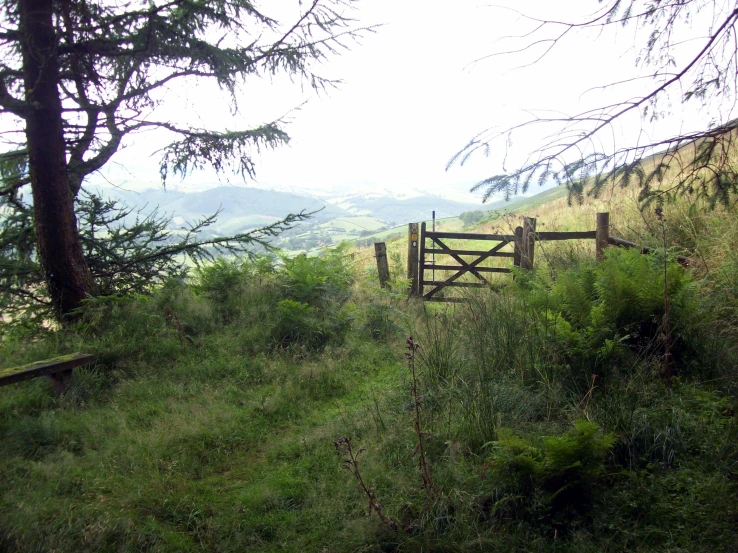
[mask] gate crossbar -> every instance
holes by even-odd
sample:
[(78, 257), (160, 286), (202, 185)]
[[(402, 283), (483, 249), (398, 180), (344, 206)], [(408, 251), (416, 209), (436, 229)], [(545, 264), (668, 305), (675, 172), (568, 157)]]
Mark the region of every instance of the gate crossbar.
[[(515, 240), (515, 236), (509, 235), (462, 235), (458, 233), (425, 232), (425, 227), (423, 223), (421, 242), (421, 257), (420, 261), (421, 269), (420, 288), (422, 292), (424, 285), (431, 285), (436, 286), (426, 294), (422, 294), (425, 300), (433, 299), (434, 295), (447, 286), (482, 287), (489, 282), (479, 273), (484, 272), (512, 272), (508, 268), (496, 268), (478, 267), (482, 262), (491, 257), (497, 256), (502, 257), (511, 257), (512, 253), (498, 253), (500, 249)], [(480, 240), (493, 240), (501, 242), (487, 251), (454, 250), (443, 242), (440, 238), (458, 238)], [(425, 263), (425, 253), (430, 251), (448, 255), (460, 264), (456, 266), (444, 265), (438, 266)], [(441, 282), (424, 280), (424, 270), (433, 268), (443, 270), (458, 270), (455, 274)], [(467, 273), (473, 274), (481, 283), (475, 284), (454, 282)], [(429, 238), (441, 250), (425, 250), (425, 238)], [(466, 261), (459, 255), (478, 255), (474, 261)]]

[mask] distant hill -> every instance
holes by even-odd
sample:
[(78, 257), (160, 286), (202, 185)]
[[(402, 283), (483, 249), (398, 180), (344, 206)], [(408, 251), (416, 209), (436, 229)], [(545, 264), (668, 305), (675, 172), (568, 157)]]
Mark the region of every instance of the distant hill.
[(118, 200), (130, 207), (140, 209), (143, 215), (148, 215), (156, 209), (161, 213), (173, 218), (173, 227), (178, 228), (190, 222), (196, 221), (220, 211), (217, 222), (212, 229), (216, 234), (233, 234), (257, 227), (282, 219), (288, 214), (303, 211), (320, 211), (314, 215), (314, 221), (321, 222), (350, 214), (345, 210), (318, 199), (282, 192), (246, 187), (222, 186), (205, 191), (189, 193), (159, 189), (150, 189), (139, 192), (127, 191), (113, 188), (95, 189), (90, 191), (101, 193), (105, 198)]
[(113, 188), (99, 188), (90, 190), (101, 193), (103, 197), (118, 200), (130, 207), (139, 209), (144, 216), (156, 210), (173, 218), (172, 227), (180, 228), (187, 223), (199, 220), (220, 210), (217, 223), (210, 230), (220, 235), (237, 233), (276, 221), (291, 213), (320, 210), (311, 221), (300, 226), (300, 232), (308, 232), (312, 228), (336, 219), (367, 217), (378, 222), (370, 226), (371, 230), (380, 226), (391, 226), (408, 222), (429, 219), (434, 209), (438, 218), (457, 216), (466, 211), (493, 209), (497, 205), (458, 202), (431, 195), (409, 198), (400, 198), (384, 195), (348, 195), (336, 200), (327, 200), (285, 192), (248, 187), (222, 186), (200, 192), (184, 192), (153, 189), (136, 192)]
[[(353, 205), (352, 212), (358, 215), (367, 215), (383, 221), (392, 226), (422, 220), (430, 219), (434, 210), (438, 219), (457, 216), (462, 213), (468, 211), (494, 209), (497, 204), (468, 203), (458, 202), (431, 195), (400, 199), (385, 196), (381, 197), (355, 197), (350, 199)], [(342, 201), (341, 206), (346, 208), (346, 203)]]

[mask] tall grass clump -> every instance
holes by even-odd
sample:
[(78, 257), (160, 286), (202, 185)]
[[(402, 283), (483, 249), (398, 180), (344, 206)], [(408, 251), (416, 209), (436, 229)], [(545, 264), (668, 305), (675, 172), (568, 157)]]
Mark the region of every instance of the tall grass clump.
[(420, 315), (416, 334), (421, 333), (423, 346), (416, 354), (423, 367), (424, 372), (427, 378), (436, 383), (447, 383), (454, 379), (459, 363), (463, 362), (460, 357), (458, 335), (449, 330), (458, 319), (447, 308), (440, 310), (424, 309)]
[(230, 322), (241, 310), (240, 300), (250, 276), (249, 263), (227, 260), (220, 258), (212, 263), (197, 267), (195, 283), (192, 290), (197, 294), (208, 298), (216, 310), (221, 322), (226, 323)]
[(366, 335), (377, 341), (385, 341), (401, 334), (402, 328), (397, 321), (402, 318), (403, 314), (389, 302), (380, 302), (374, 301), (363, 304), (360, 308), (363, 313), (363, 324), (362, 328)]
[(560, 383), (556, 380), (557, 356), (554, 332), (550, 324), (541, 324), (540, 318), (527, 300), (506, 290), (498, 292), (490, 290), (470, 297), (466, 315), (459, 323), (466, 361), (459, 374), (459, 385), (456, 392), (464, 421), (460, 430), (473, 449), (496, 438), (496, 427), (517, 421), (549, 418), (557, 405)]

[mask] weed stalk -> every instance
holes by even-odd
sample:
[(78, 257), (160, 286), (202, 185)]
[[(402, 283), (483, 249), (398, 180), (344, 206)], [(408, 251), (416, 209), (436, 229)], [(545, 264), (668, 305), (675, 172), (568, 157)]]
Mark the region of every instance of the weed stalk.
[(411, 393), (413, 398), (414, 410), (413, 430), (417, 438), (417, 444), (411, 456), (418, 455), (418, 467), (423, 481), (421, 487), (426, 492), (426, 499), (424, 507), (425, 511), (428, 512), (431, 497), (436, 496), (440, 491), (436, 486), (433, 479), (431, 462), (426, 458), (424, 439), (427, 433), (422, 430), (422, 423), (421, 416), (424, 406), (424, 396), (419, 393), (419, 377), (415, 364), (416, 354), (420, 346), (411, 336), (406, 340), (408, 352), (405, 354), (411, 374)]
[(662, 365), (662, 375), (667, 379), (667, 384), (671, 383), (672, 370), (671, 363), (671, 343), (670, 320), (670, 303), (668, 295), (668, 286), (667, 271), (668, 267), (667, 246), (666, 234), (663, 214), (663, 210), (658, 206), (655, 211), (661, 228), (662, 240), (664, 256), (663, 261), (663, 267), (664, 281), (663, 290), (664, 312), (662, 324), (664, 339), (664, 355)]
[(376, 497), (376, 493), (372, 485), (365, 482), (361, 474), (359, 467), (359, 456), (367, 450), (363, 447), (354, 452), (350, 437), (340, 437), (333, 443), (335, 450), (344, 455), (342, 466), (352, 474), (358, 483), (358, 488), (366, 497), (368, 501), (368, 507), (370, 517), (372, 512), (376, 512), (382, 523), (393, 530), (397, 530), (397, 523), (394, 517), (386, 515), (383, 511), (383, 507)]
[(188, 335), (186, 333), (182, 324), (174, 311), (171, 307), (167, 306), (164, 309), (164, 315), (166, 322), (172, 326), (176, 329), (181, 343), (184, 348), (187, 341), (194, 345), (194, 340)]

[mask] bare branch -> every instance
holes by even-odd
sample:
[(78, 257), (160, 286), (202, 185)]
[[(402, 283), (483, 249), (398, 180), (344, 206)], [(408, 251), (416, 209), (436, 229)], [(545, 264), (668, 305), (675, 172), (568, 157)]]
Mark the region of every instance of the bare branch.
[[(708, 186), (712, 186), (711, 199), (720, 196), (720, 202), (727, 202), (726, 191), (732, 187), (725, 179), (725, 172), (733, 173), (727, 162), (725, 141), (731, 141), (737, 125), (733, 120), (703, 131), (679, 135), (660, 140), (648, 140), (642, 129), (633, 145), (616, 147), (608, 153), (602, 153), (616, 142), (613, 125), (630, 113), (641, 113), (645, 116), (657, 109), (657, 101), (670, 90), (677, 89), (684, 102), (696, 98), (704, 102), (710, 93), (716, 96), (731, 91), (733, 107), (738, 103), (738, 58), (736, 54), (738, 5), (722, 13), (716, 11), (710, 31), (705, 34), (702, 45), (679, 70), (673, 70), (672, 48), (685, 42), (672, 33), (681, 15), (689, 9), (697, 9), (694, 0), (666, 0), (662, 2), (642, 2), (642, 9), (638, 9), (638, 0), (626, 4), (619, 1), (612, 2), (583, 22), (567, 22), (524, 17), (536, 24), (534, 30), (513, 38), (532, 38), (526, 45), (480, 58), (519, 53), (544, 45), (546, 50), (532, 63), (537, 63), (572, 30), (602, 28), (636, 22), (653, 28), (639, 58), (640, 63), (656, 67), (648, 76), (638, 76), (591, 89), (604, 88), (646, 79), (655, 80), (655, 86), (646, 94), (582, 112), (573, 116), (550, 116), (531, 113), (530, 119), (501, 130), (486, 129), (476, 136), (450, 160), (447, 169), (456, 164), (464, 165), (477, 151), (489, 155), (493, 143), (525, 128), (552, 126), (552, 132), (542, 138), (542, 142), (516, 170), (479, 181), (472, 190), (485, 190), (484, 200), (500, 192), (507, 198), (527, 189), (534, 180), (543, 183), (550, 180), (568, 187), (571, 196), (581, 199), (583, 183), (588, 176), (595, 176), (594, 194), (598, 193), (604, 182), (627, 181), (634, 175), (640, 179), (643, 200), (666, 194), (654, 191), (653, 184), (663, 179), (666, 160), (679, 166), (682, 178), (674, 191), (692, 191), (697, 174), (707, 178), (700, 188), (705, 195)], [(675, 151), (689, 142), (707, 151), (706, 155), (696, 154), (693, 161), (676, 160)], [(641, 175), (639, 159), (649, 154), (663, 157), (652, 175)], [(564, 28), (551, 37), (535, 38), (540, 31), (551, 26)], [(613, 132), (608, 141), (603, 141), (602, 132)], [(667, 148), (660, 154), (652, 154), (660, 148)], [(618, 10), (626, 6), (622, 15)]]

